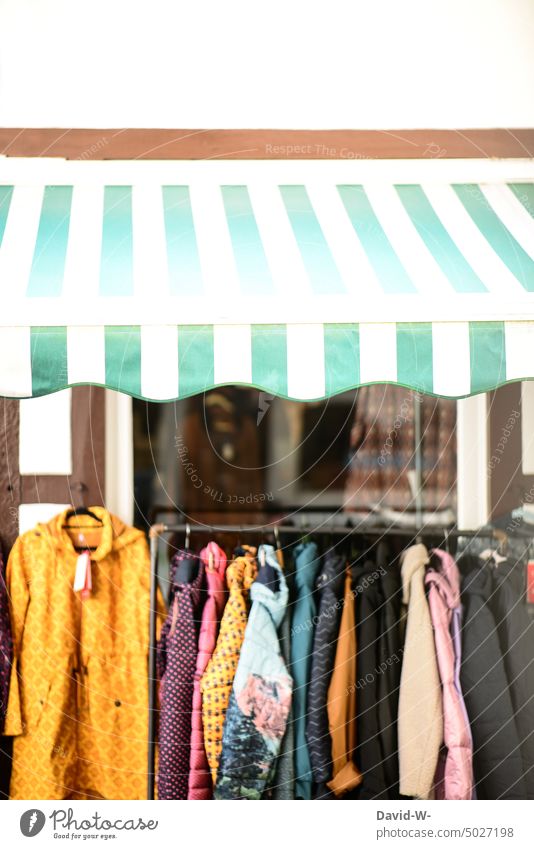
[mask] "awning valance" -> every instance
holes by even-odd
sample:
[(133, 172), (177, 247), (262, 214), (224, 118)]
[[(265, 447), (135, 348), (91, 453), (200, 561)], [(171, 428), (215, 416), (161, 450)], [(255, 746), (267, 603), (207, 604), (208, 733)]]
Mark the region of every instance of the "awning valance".
[(298, 399), (318, 399), (367, 383), (393, 382), (438, 395), (461, 397), (534, 375), (534, 164), (532, 160), (380, 161), (73, 162), (60, 160), (0, 159), (0, 395), (15, 397), (39, 395), (80, 383), (100, 384), (148, 399), (170, 400), (228, 383), (256, 386), (268, 392)]

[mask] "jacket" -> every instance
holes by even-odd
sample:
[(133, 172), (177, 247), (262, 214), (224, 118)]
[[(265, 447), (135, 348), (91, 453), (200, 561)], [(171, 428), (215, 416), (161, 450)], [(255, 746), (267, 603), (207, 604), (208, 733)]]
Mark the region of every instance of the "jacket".
[(352, 576), (350, 568), (347, 568), (340, 626), (336, 649), (334, 669), (328, 691), (327, 711), (332, 747), (332, 769), (333, 777), (327, 784), (336, 796), (341, 796), (358, 786), (362, 780), (362, 776), (353, 759), (356, 748), (356, 649), (357, 645), (356, 638), (355, 603), (352, 587)]
[[(204, 564), (188, 551), (178, 551), (172, 558), (170, 569), (171, 579), (171, 596), (168, 616), (163, 626), (158, 647), (158, 672), (160, 679), (160, 702), (158, 784), (158, 799), (188, 799), (188, 776), (190, 761), (191, 729), (195, 666), (197, 657), (197, 622), (201, 614), (202, 591), (204, 582)], [(188, 572), (191, 562), (196, 567), (191, 575), (180, 574), (183, 566)]]
[(13, 654), (13, 645), (12, 641), (7, 588), (5, 582), (4, 567), (1, 553), (0, 556), (0, 734), (3, 730), (7, 708), (9, 687)]
[[(64, 529), (67, 511), (19, 537), (10, 554), (7, 571), (14, 645), (14, 659), (4, 734), (15, 736), (10, 794), (13, 799), (62, 799), (71, 798), (146, 799), (148, 687), (148, 645), (150, 600), (148, 547), (143, 532), (127, 526), (100, 507), (90, 508), (103, 522), (96, 550), (91, 553), (92, 593), (85, 601), (72, 589), (78, 555), (68, 531)], [(92, 518), (83, 516), (83, 526), (94, 524)]]
[(520, 744), (520, 751), (525, 782), (525, 798), (534, 800), (534, 620), (526, 608), (524, 565), (522, 560), (516, 561), (511, 557), (493, 569), (493, 576), (495, 589), (493, 599), (505, 666)]
[[(287, 721), (285, 734), (283, 738), (272, 781), (263, 797), (276, 800), (292, 800), (296, 797), (294, 792), (295, 784), (294, 756), (295, 744), (295, 734), (292, 702)], [(292, 576), (284, 566), (283, 550), (276, 548), (276, 555), (279, 565), (284, 571), (288, 588), (288, 602), (284, 616), (278, 632), (281, 653), (287, 668), (289, 669), (291, 658), (291, 632), (293, 584)]]
[(257, 581), (251, 587), (252, 605), (233, 685), (224, 727), (222, 750), (214, 796), (218, 799), (260, 799), (273, 773), (275, 763), (285, 731), (291, 704), (292, 682), (280, 651), (277, 631), (284, 616), (288, 598), (287, 583), (272, 546), (260, 546), (259, 557), (264, 549), (267, 562), (277, 572), (279, 585), (276, 592), (266, 585)]
[(191, 745), (188, 798), (196, 800), (208, 799), (212, 798), (212, 781), (205, 750), (202, 720), (202, 695), (200, 687), (201, 678), (213, 653), (216, 643), (219, 624), (226, 600), (225, 572), (227, 563), (225, 554), (215, 542), (210, 542), (199, 554), (204, 566), (207, 585), (207, 597), (202, 611), (194, 683), (191, 722)]
[(316, 542), (305, 542), (297, 545), (294, 550), (295, 575), (294, 579), (296, 595), (293, 612), (291, 632), (291, 663), (290, 670), (294, 683), (294, 689), (292, 701), (295, 731), (295, 798), (311, 800), (312, 796), (312, 779), (311, 764), (306, 737), (308, 687), (310, 678), (313, 642), (317, 607), (314, 594), (315, 581), (320, 564)]
[(202, 707), (202, 714), (204, 733), (204, 743), (213, 783), (215, 784), (222, 745), (223, 728), (230, 695), (247, 623), (249, 590), (257, 574), (256, 549), (243, 546), (235, 560), (227, 566), (226, 576), (229, 593), (221, 621), (216, 647), (201, 679)]
[(429, 560), (427, 549), (421, 544), (417, 544), (404, 551), (401, 570), (403, 591), (403, 601), (407, 608), (406, 631), (400, 684), (398, 726), (400, 783), (400, 791), (402, 795), (425, 799), (432, 798), (434, 781), (440, 748), (443, 740), (443, 719), (441, 690), (431, 618), (424, 585), (425, 568)]
[(471, 733), (462, 694), (455, 681), (455, 651), (451, 632), (453, 613), (460, 605), (460, 578), (458, 569), (452, 557), (444, 551), (434, 550), (431, 562), (425, 577), (425, 583), (428, 589), (428, 601), (433, 629), (438, 666), (442, 690), (444, 722), (444, 746), (441, 751), (436, 776), (435, 795), (437, 799), (468, 800), (473, 796), (472, 744)]
[[(527, 788), (524, 773), (521, 746), (522, 741), (518, 726), (518, 719), (512, 698), (509, 675), (510, 666), (505, 661), (505, 652), (509, 649), (514, 652), (514, 646), (507, 639), (515, 625), (510, 622), (500, 622), (498, 617), (507, 605), (497, 601), (493, 567), (478, 557), (466, 554), (458, 562), (462, 577), (461, 599), (464, 611), (463, 638), (463, 653), (461, 671), (461, 683), (473, 738), (473, 764), (477, 799), (527, 799)], [(505, 619), (519, 615), (519, 605), (512, 604), (505, 615)]]
[(308, 690), (308, 713), (306, 736), (311, 763), (313, 780), (316, 784), (315, 795), (318, 799), (329, 796), (326, 784), (332, 777), (332, 750), (327, 711), (327, 701), (328, 689), (334, 666), (336, 643), (341, 613), (346, 561), (343, 557), (331, 552), (326, 557), (316, 583), (317, 589), (320, 595), (318, 616), (314, 637), (310, 682)]
[(376, 549), (373, 559), (368, 555), (358, 561), (353, 568), (353, 590), (356, 602), (357, 644), (356, 694), (357, 698), (357, 763), (364, 777), (356, 793), (358, 799), (396, 799), (399, 795), (398, 784), (399, 776), (397, 727), (399, 689), (403, 650), (403, 639), (401, 629), (401, 590), (400, 573), (397, 562), (390, 563), (388, 548), (381, 542)]

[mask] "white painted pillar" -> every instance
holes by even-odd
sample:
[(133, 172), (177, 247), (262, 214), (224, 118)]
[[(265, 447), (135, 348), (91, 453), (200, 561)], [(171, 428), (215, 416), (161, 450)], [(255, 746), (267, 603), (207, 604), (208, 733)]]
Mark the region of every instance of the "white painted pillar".
[(486, 394), (480, 394), (457, 401), (457, 524), (460, 529), (476, 529), (488, 522), (490, 509), (488, 462), (489, 434), (489, 414)]

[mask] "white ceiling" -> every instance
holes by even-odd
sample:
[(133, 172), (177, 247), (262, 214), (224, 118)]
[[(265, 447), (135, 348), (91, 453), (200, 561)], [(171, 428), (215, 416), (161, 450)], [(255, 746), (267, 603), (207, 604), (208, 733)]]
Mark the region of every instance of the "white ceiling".
[(151, 0), (150, 4), (127, 0), (94, 0), (90, 3), (73, 0), (0, 0), (0, 126), (112, 127), (220, 127), (375, 128), (534, 126), (534, 2), (527, 0), (443, 0), (438, 4), (422, 0), (328, 0), (272, 0), (267, 4), (241, 0), (181, 0)]

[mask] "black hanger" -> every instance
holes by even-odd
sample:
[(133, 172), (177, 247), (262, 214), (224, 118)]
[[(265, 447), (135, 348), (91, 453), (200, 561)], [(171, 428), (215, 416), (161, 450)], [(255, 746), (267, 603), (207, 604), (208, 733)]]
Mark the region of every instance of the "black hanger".
[[(71, 485), (71, 490), (77, 490), (80, 494), (79, 498), (80, 504), (67, 512), (65, 518), (67, 523), (69, 519), (74, 517), (83, 516), (87, 516), (93, 519), (101, 525), (103, 524), (100, 518), (92, 511), (86, 507), (84, 494), (86, 493), (88, 488), (83, 481), (80, 481)], [(64, 524), (63, 528), (71, 527), (67, 524)]]
[[(93, 519), (98, 522), (102, 525), (103, 524), (100, 518), (92, 511), (88, 508), (84, 507), (79, 507), (71, 509), (67, 512), (65, 518), (67, 523), (70, 518), (81, 516), (87, 516)], [(70, 525), (66, 524), (62, 528), (72, 527)]]

